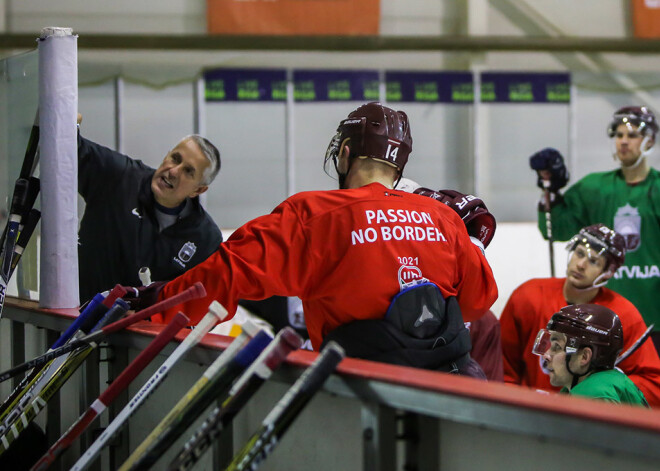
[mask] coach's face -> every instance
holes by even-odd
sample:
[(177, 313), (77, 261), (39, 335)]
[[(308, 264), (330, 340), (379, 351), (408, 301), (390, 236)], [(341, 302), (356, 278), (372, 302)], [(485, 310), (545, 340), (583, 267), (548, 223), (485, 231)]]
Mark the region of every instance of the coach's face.
[(170, 208), (178, 207), (186, 198), (195, 197), (207, 190), (208, 186), (202, 184), (205, 171), (210, 165), (210, 163), (196, 143), (190, 139), (184, 139), (168, 153), (152, 178), (151, 187), (155, 199), (160, 205)]

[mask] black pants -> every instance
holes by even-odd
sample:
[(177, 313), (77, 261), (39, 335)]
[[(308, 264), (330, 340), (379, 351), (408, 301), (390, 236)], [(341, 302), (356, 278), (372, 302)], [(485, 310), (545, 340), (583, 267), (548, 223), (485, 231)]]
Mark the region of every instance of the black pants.
[(17, 471), (29, 470), (41, 457), (48, 449), (48, 445), (46, 436), (39, 426), (32, 421), (13, 443), (10, 446), (0, 457), (0, 470)]

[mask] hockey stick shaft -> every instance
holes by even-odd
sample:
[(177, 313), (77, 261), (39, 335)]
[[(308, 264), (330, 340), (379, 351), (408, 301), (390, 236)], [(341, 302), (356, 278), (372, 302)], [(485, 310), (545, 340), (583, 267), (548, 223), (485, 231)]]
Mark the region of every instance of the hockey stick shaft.
[(289, 353), (302, 345), (303, 340), (292, 328), (288, 327), (279, 332), (275, 339), (259, 356), (234, 384), (220, 406), (215, 408), (209, 415), (201, 426), (187, 442), (167, 469), (174, 470), (188, 470), (202, 457), (213, 441), (225, 428), (259, 388), (281, 364)]
[(196, 283), (180, 293), (158, 303), (152, 306), (129, 316), (105, 327), (101, 330), (88, 335), (80, 339), (77, 339), (57, 349), (53, 350), (22, 364), (0, 373), (0, 383), (8, 379), (30, 369), (44, 364), (57, 357), (70, 352), (82, 346), (91, 342), (97, 342), (105, 336), (120, 330), (137, 322), (146, 319), (159, 312), (198, 297), (204, 297), (206, 293), (201, 283)]
[(272, 340), (272, 336), (265, 331), (261, 331), (245, 345), (244, 339), (235, 339), (227, 350), (220, 355), (207, 370), (204, 374), (135, 450), (121, 467), (120, 471), (143, 469), (150, 469), (153, 465), (171, 445), (214, 400), (228, 389), (235, 378), (250, 365)]
[[(63, 362), (62, 366), (55, 372), (47, 383), (35, 398), (31, 401), (27, 407), (14, 410), (16, 415), (21, 414), (14, 420), (9, 416), (6, 421), (6, 428), (3, 424), (0, 440), (0, 455), (2, 454), (36, 416), (44, 409), (48, 402), (82, 363), (85, 359), (96, 347), (97, 343), (92, 343), (81, 348)], [(105, 315), (97, 327), (111, 323), (126, 312), (128, 305), (119, 298), (115, 304)]]
[(14, 248), (14, 252), (11, 264), (10, 279), (15, 270), (33, 234), (40, 219), (41, 213), (39, 210), (31, 209), (27, 216), (23, 227), (20, 233)]
[(12, 443), (46, 406), (48, 402), (53, 396), (64, 384), (97, 345), (91, 345), (85, 347), (67, 359), (67, 360), (34, 400), (23, 410), (20, 416), (15, 419), (0, 438), (0, 455), (4, 453)]
[(163, 382), (172, 367), (195, 345), (208, 333), (215, 324), (226, 317), (227, 311), (215, 300), (209, 307), (209, 311), (193, 331), (189, 334), (120, 412), (78, 460), (71, 469), (78, 471), (85, 469), (94, 461), (103, 448), (123, 426), (129, 418)]
[(264, 459), (270, 454), (289, 427), (335, 369), (344, 356), (344, 351), (339, 345), (330, 341), (314, 362), (298, 379), (271, 411), (263, 421), (260, 428), (248, 441), (241, 451), (235, 455), (227, 470), (255, 470)]
[[(55, 349), (67, 342), (83, 325), (88, 318), (95, 314), (94, 312), (97, 307), (104, 300), (103, 295), (97, 294), (94, 298), (83, 311), (69, 327), (53, 344), (49, 350)], [(16, 387), (0, 406), (0, 421), (6, 416), (5, 411), (14, 407), (16, 403), (24, 394), (29, 386), (48, 366), (43, 368), (34, 370), (24, 377), (20, 384)]]
[(37, 109), (32, 127), (29, 136), (25, 154), (20, 173), (20, 178), (28, 178), (33, 175), (35, 166), (38, 161), (38, 153), (40, 133), (39, 120), (39, 110)]
[[(28, 179), (32, 176), (37, 158), (39, 143), (39, 113), (37, 108), (34, 121), (30, 133), (23, 161), (18, 179)], [(0, 239), (0, 252), (4, 246), (8, 229), (8, 227), (6, 226)]]
[(82, 416), (59, 438), (33, 467), (32, 470), (46, 470), (84, 431), (117, 397), (175, 336), (190, 320), (184, 315), (179, 312), (167, 326), (150, 343), (122, 372), (110, 385), (92, 404)]
[(546, 231), (548, 240), (549, 248), (549, 257), (550, 265), (551, 277), (555, 278), (554, 256), (554, 252), (552, 228), (552, 223), (550, 195), (550, 186), (551, 182), (548, 180), (543, 180), (544, 191), (545, 201), (545, 211)]
[(624, 352), (615, 360), (615, 366), (622, 362), (636, 351), (647, 340), (651, 333), (654, 327), (654, 324), (651, 324), (641, 336)]
[[(44, 385), (35, 385), (34, 389), (29, 397), (21, 400), (18, 405), (7, 417), (0, 428), (0, 434), (2, 434), (15, 423), (19, 414), (24, 414), (27, 406), (30, 400), (34, 403), (33, 397), (37, 398), (47, 389), (49, 384), (59, 376), (63, 376), (62, 385), (68, 379), (67, 372), (72, 368), (65, 366), (74, 361), (74, 357), (78, 357), (80, 352), (87, 351), (80, 361), (80, 364), (91, 351), (88, 347), (95, 348), (96, 343), (91, 344), (86, 345), (75, 353), (67, 358), (57, 359), (60, 366), (55, 371), (52, 376), (43, 375), (39, 381)], [(128, 306), (123, 300), (118, 299), (113, 307), (105, 313), (103, 317), (98, 323), (96, 328), (100, 328), (104, 325), (112, 322), (123, 315), (127, 310)], [(16, 436), (21, 432), (15, 432)], [(73, 370), (79, 365), (78, 363)]]
[(11, 263), (15, 245), (18, 235), (21, 216), (25, 208), (25, 201), (28, 182), (24, 179), (18, 179), (15, 186), (7, 226), (6, 235), (2, 249), (2, 259), (0, 265), (0, 316), (1, 316), (10, 276), (11, 270)]

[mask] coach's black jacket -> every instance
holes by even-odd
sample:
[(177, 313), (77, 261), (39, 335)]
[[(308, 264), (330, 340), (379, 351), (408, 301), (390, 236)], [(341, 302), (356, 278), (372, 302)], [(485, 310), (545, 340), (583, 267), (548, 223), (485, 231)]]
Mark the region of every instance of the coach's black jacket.
[(143, 163), (78, 136), (78, 191), (87, 204), (79, 231), (79, 271), (81, 303), (93, 297), (96, 293), (110, 289), (118, 284), (140, 287), (138, 272), (141, 267), (150, 267), (152, 281), (170, 280), (203, 261), (217, 249), (223, 238), (218, 227), (200, 205), (198, 198), (192, 199), (194, 209), (191, 213), (160, 232), (155, 214), (153, 194), (150, 185), (154, 170)]

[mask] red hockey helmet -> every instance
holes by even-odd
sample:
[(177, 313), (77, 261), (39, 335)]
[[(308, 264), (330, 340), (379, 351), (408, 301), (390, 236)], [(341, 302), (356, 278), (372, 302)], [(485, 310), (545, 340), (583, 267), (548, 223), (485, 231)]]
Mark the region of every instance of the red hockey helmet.
[(602, 286), (607, 282), (599, 283), (604, 277), (611, 278), (618, 269), (625, 262), (626, 244), (625, 238), (617, 232), (600, 223), (582, 228), (579, 233), (572, 237), (567, 244), (566, 248), (570, 253), (575, 250), (578, 245), (583, 245), (589, 250), (595, 251), (599, 256), (602, 255), (607, 258), (607, 263), (602, 275), (595, 280), (593, 286), (595, 287)]
[(359, 107), (340, 122), (336, 134), (331, 141), (326, 152), (325, 161), (326, 172), (329, 161), (334, 163), (336, 169), (339, 151), (342, 144), (346, 139), (350, 139), (351, 157), (367, 157), (385, 162), (398, 168), (401, 174), (405, 166), (412, 148), (412, 139), (407, 115), (401, 111), (396, 111), (377, 102), (371, 102)]
[(593, 353), (591, 363), (592, 367), (598, 369), (609, 369), (614, 368), (617, 356), (623, 347), (623, 329), (618, 315), (604, 306), (593, 304), (578, 304), (564, 307), (553, 315), (547, 325), (547, 330), (563, 333), (567, 338), (566, 349), (567, 355), (577, 352), (580, 348), (590, 347)]

